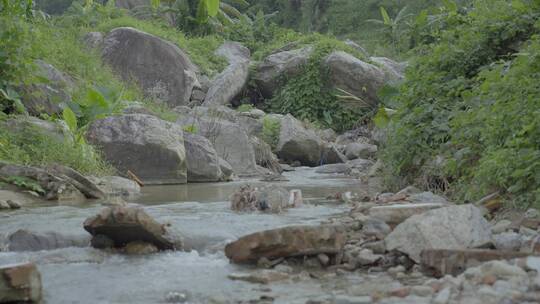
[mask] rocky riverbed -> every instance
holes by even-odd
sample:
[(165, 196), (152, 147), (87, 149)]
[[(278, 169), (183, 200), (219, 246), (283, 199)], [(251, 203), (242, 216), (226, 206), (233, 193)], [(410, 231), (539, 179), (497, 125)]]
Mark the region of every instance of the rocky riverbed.
[[(1, 244), (0, 265), (34, 262), (41, 275), (44, 303), (482, 303), (535, 303), (540, 299), (538, 294), (540, 259), (529, 254), (507, 251), (508, 255), (486, 258), (486, 253), (480, 249), (472, 259), (470, 247), (493, 246), (482, 242), (492, 240), (493, 229), (474, 206), (452, 207), (451, 203), (431, 211), (415, 209), (418, 215), (403, 219), (389, 218), (390, 226), (362, 208), (374, 203), (345, 202), (346, 193), (367, 193), (375, 196), (377, 187), (374, 180), (371, 184), (339, 174), (317, 174), (316, 169), (300, 168), (284, 174), (289, 181), (275, 183), (288, 190), (299, 189), (303, 194), (304, 204), (276, 213), (253, 211), (236, 212), (231, 210), (229, 196), (246, 183), (258, 187), (269, 184), (255, 180), (243, 180), (230, 183), (194, 184), (143, 188), (143, 194), (128, 205), (139, 204), (148, 215), (165, 225), (169, 233), (182, 237), (182, 250), (128, 254), (124, 251), (94, 249), (89, 246), (90, 236), (83, 228), (83, 221), (103, 210), (102, 204), (24, 208), (0, 215)], [(250, 264), (237, 264), (229, 262), (226, 245), (252, 233), (280, 228), (287, 230), (307, 225), (308, 230), (296, 229), (294, 237), (305, 241), (299, 243), (286, 237), (280, 240), (292, 251), (279, 251), (283, 257), (262, 258)], [(419, 248), (430, 248), (434, 241), (430, 237), (443, 240), (449, 235), (434, 228), (423, 231), (421, 222), (431, 217), (444, 227), (445, 211), (459, 208), (465, 210), (451, 215), (457, 221), (464, 217), (459, 229), (471, 229), (465, 240), (455, 235), (452, 240), (459, 247), (462, 241), (469, 242), (454, 253), (434, 254), (432, 260), (415, 260)], [(338, 262), (334, 251), (318, 254), (321, 239), (335, 238), (334, 229), (311, 233), (309, 229), (326, 229), (317, 227), (335, 227), (347, 237), (331, 244), (340, 246)], [(466, 267), (454, 273), (436, 274), (423, 270), (429, 261), (437, 268), (439, 262)], [(536, 231), (521, 226), (519, 250), (523, 251), (536, 238)], [(421, 193), (404, 195), (397, 193), (393, 198), (407, 198), (398, 202), (402, 207), (415, 204), (405, 200), (436, 198), (433, 194)], [(413, 225), (420, 232), (412, 232), (415, 239), (411, 249), (400, 243), (411, 228), (407, 225)], [(295, 251), (306, 247), (307, 237), (314, 241), (314, 251), (294, 257)], [(35, 235), (25, 239), (21, 229)], [(380, 210), (372, 213), (383, 217), (389, 215)], [(377, 208), (393, 208), (387, 201)], [(496, 236), (500, 239), (500, 229), (508, 231), (499, 224)], [(396, 246), (396, 250), (389, 251), (388, 246)], [(420, 223), (407, 224), (412, 219)], [(526, 237), (525, 228), (532, 234)], [(338, 192), (343, 197), (334, 199)], [(410, 250), (408, 257), (402, 254)]]

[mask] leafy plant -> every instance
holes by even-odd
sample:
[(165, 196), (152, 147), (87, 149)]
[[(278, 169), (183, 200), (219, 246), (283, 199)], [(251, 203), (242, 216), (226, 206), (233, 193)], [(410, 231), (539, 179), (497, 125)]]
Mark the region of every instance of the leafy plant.
[(365, 22), (373, 23), (381, 26), (385, 34), (388, 38), (395, 51), (399, 54), (400, 50), (399, 41), (402, 36), (404, 31), (403, 27), (407, 24), (407, 19), (413, 15), (406, 13), (409, 7), (405, 6), (399, 11), (394, 18), (391, 18), (386, 9), (382, 5), (380, 8), (381, 16), (382, 20), (376, 19), (370, 19)]
[(281, 123), (279, 119), (268, 115), (263, 118), (263, 126), (262, 139), (269, 145), (274, 149), (276, 148), (279, 140), (280, 133), (281, 127)]
[(0, 178), (0, 179), (9, 184), (12, 184), (18, 187), (32, 191), (42, 195), (45, 194), (45, 190), (34, 180), (26, 177), (20, 176), (11, 176), (4, 178)]
[(243, 104), (241, 105), (237, 108), (238, 113), (239, 112), (248, 112), (254, 109), (255, 109), (253, 105), (249, 104)]

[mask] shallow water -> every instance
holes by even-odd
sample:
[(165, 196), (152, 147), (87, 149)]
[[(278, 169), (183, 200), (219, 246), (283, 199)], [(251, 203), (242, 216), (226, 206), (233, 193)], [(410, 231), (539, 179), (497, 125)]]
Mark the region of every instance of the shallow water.
[[(321, 280), (304, 276), (293, 283), (286, 281), (267, 286), (231, 280), (226, 277), (229, 273), (251, 271), (250, 267), (230, 264), (222, 252), (226, 243), (246, 234), (262, 230), (291, 225), (320, 223), (329, 217), (347, 211), (347, 206), (336, 204), (305, 205), (297, 209), (292, 209), (282, 214), (236, 213), (229, 210), (228, 196), (240, 185), (247, 182), (259, 185), (259, 181), (237, 181), (232, 183), (196, 184), (144, 188), (143, 195), (135, 202), (146, 205), (145, 209), (160, 222), (172, 223), (172, 230), (184, 236), (188, 245), (195, 250), (188, 252), (164, 252), (148, 256), (136, 257), (113, 254), (89, 248), (69, 248), (50, 251), (16, 253), (0, 252), (0, 265), (14, 262), (35, 261), (42, 275), (46, 303), (164, 303), (168, 292), (186, 293), (190, 303), (234, 303), (257, 300), (262, 296), (269, 296), (275, 299), (274, 303), (305, 303), (308, 299), (331, 294), (354, 284), (375, 282), (361, 277), (337, 277), (330, 280)], [(82, 227), (83, 220), (104, 208), (100, 205), (87, 206), (61, 206), (34, 208), (12, 212), (8, 217), (0, 217), (0, 233), (7, 234), (23, 228), (33, 231), (54, 231), (82, 237), (88, 236)], [(311, 168), (285, 174), (291, 181), (276, 183), (290, 189), (301, 189), (305, 198), (310, 199), (322, 198), (343, 191), (357, 191), (364, 186), (357, 180), (337, 176), (315, 174)]]

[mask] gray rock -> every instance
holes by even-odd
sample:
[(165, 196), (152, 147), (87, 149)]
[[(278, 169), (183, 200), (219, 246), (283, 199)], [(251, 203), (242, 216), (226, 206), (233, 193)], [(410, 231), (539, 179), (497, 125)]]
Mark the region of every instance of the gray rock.
[(81, 237), (64, 235), (54, 232), (42, 232), (38, 233), (25, 230), (18, 230), (8, 236), (8, 250), (17, 252), (26, 251), (32, 251), (51, 250), (69, 247), (85, 247), (89, 245), (90, 241), (90, 237), (86, 236)]
[(100, 32), (90, 32), (83, 36), (83, 41), (86, 47), (90, 49), (100, 49), (103, 45), (104, 39), (104, 35)]
[(104, 157), (124, 175), (130, 170), (147, 184), (179, 184), (187, 182), (187, 176), (186, 155), (184, 146), (183, 131), (181, 127), (175, 124), (161, 120), (154, 116), (138, 114), (114, 116), (92, 122), (87, 132), (88, 141), (102, 149)]
[(9, 202), (10, 201), (17, 204), (22, 207), (30, 206), (38, 203), (39, 199), (29, 194), (8, 190), (4, 190), (0, 189), (0, 202), (3, 202), (5, 209), (14, 209)]
[(114, 29), (104, 39), (103, 57), (104, 61), (111, 65), (114, 71), (127, 81), (135, 80), (143, 90), (146, 96), (166, 101), (170, 106), (185, 105), (189, 103), (193, 88), (199, 84), (196, 75), (198, 70), (188, 57), (180, 48), (173, 44), (157, 37), (132, 28), (123, 27)]
[(379, 261), (384, 257), (381, 255), (374, 254), (371, 250), (367, 249), (362, 249), (359, 253), (357, 257), (355, 259), (356, 264), (362, 266), (367, 266), (376, 264)]
[(240, 125), (224, 118), (221, 116), (214, 116), (208, 113), (215, 108), (205, 110), (204, 116), (194, 116), (181, 118), (176, 123), (182, 126), (195, 126), (198, 135), (202, 135), (210, 141), (220, 157), (227, 161), (232, 167), (236, 175), (241, 176), (254, 176), (258, 175), (256, 169), (255, 152), (247, 134)]
[(350, 160), (359, 159), (357, 158), (368, 159), (375, 158), (377, 154), (378, 149), (376, 145), (373, 145), (364, 143), (360, 143), (354, 142), (356, 143), (351, 143), (347, 145), (345, 149), (345, 153), (346, 157)]
[(449, 204), (448, 200), (442, 196), (436, 195), (431, 192), (422, 192), (420, 193), (415, 193), (410, 195), (407, 199), (409, 202), (419, 204), (425, 203), (434, 204)]
[(360, 60), (349, 54), (341, 51), (335, 51), (328, 56), (323, 62), (322, 68), (329, 70), (329, 85), (333, 88), (340, 88), (362, 99), (367, 103), (371, 105), (377, 105), (379, 101), (377, 94), (378, 90), (385, 84), (385, 73), (378, 67)]
[(325, 165), (318, 167), (315, 171), (316, 173), (325, 174), (347, 174), (351, 171), (351, 167), (347, 164), (328, 164), (330, 165)]
[(294, 50), (275, 53), (267, 57), (259, 64), (253, 77), (260, 91), (265, 98), (270, 98), (276, 93), (282, 84), (281, 81), (287, 78), (293, 77), (301, 73), (303, 67), (308, 61), (313, 51), (313, 47), (305, 47), (305, 48)]
[(302, 165), (311, 166), (316, 166), (320, 164), (322, 141), (314, 132), (303, 127), (300, 121), (299, 121), (289, 114), (281, 119), (281, 125), (279, 141), (276, 150), (279, 157), (285, 161), (290, 162), (299, 161)]
[(380, 240), (384, 239), (392, 230), (385, 222), (379, 219), (372, 217), (368, 217), (367, 219), (363, 221), (362, 229), (362, 233), (366, 236), (369, 237), (373, 237)]
[(379, 65), (385, 73), (386, 81), (391, 82), (397, 82), (404, 79), (404, 75), (405, 69), (408, 65), (405, 63), (399, 63), (385, 57), (370, 57), (369, 59), (373, 62)]
[(231, 205), (231, 209), (235, 211), (261, 211), (278, 213), (289, 207), (289, 201), (290, 195), (288, 191), (281, 187), (272, 185), (254, 188), (248, 185), (239, 188), (230, 196)]
[(125, 114), (141, 114), (157, 116), (157, 115), (145, 107), (144, 106), (143, 104), (139, 103), (132, 103), (130, 104), (122, 110), (122, 113)]
[(66, 166), (55, 164), (47, 167), (47, 171), (66, 180), (75, 187), (88, 198), (93, 199), (101, 199), (105, 198), (105, 194), (101, 191), (102, 190), (90, 180), (75, 170)]
[(387, 236), (385, 240), (388, 250), (396, 250), (405, 253), (413, 260), (418, 263), (420, 262), (420, 253), (425, 249), (450, 249), (473, 248), (482, 246), (492, 242), (492, 237), (489, 224), (483, 217), (481, 211), (476, 207), (472, 205), (462, 205), (441, 208), (429, 211), (422, 214), (412, 216), (399, 225)]
[(186, 151), (187, 173), (188, 182), (216, 182), (221, 180), (223, 175), (219, 163), (219, 157), (209, 140), (202, 136), (188, 133), (184, 133), (184, 142)]
[(74, 139), (67, 125), (62, 121), (49, 121), (40, 119), (36, 117), (26, 116), (15, 116), (17, 117), (10, 118), (0, 123), (0, 126), (7, 128), (10, 132), (17, 133), (28, 132), (35, 133), (39, 133), (49, 138), (62, 143), (65, 142), (71, 143)]
[(509, 220), (502, 220), (493, 225), (491, 229), (494, 234), (502, 233), (506, 231), (512, 226), (512, 222)]
[(232, 167), (227, 161), (220, 157), (219, 158), (219, 165), (223, 175), (222, 176), (222, 180), (227, 181), (231, 179), (234, 173), (234, 171)]
[(248, 135), (253, 136), (259, 136), (262, 134), (263, 130), (263, 125), (262, 120), (253, 118), (248, 116), (241, 113), (236, 119), (238, 124), (245, 130)]
[(214, 79), (206, 95), (203, 105), (206, 106), (230, 104), (242, 91), (247, 84), (249, 73), (249, 61), (239, 61), (231, 64)]
[(424, 213), (431, 210), (448, 206), (447, 204), (435, 203), (418, 203), (412, 204), (407, 203), (403, 204), (390, 204), (378, 206), (373, 207), (369, 209), (369, 215), (373, 217), (381, 220), (385, 222), (390, 225), (396, 225), (401, 223), (412, 216)]
[(496, 248), (500, 250), (504, 250), (517, 251), (521, 248), (524, 242), (524, 241), (521, 235), (515, 232), (504, 232), (502, 233), (493, 235), (493, 240)]
[(38, 75), (42, 77), (45, 81), (23, 86), (22, 88), (22, 102), (30, 115), (37, 116), (43, 113), (44, 114), (53, 115), (61, 113), (64, 104), (71, 101), (71, 92), (74, 88), (74, 84), (71, 78), (51, 65), (41, 60), (36, 60), (35, 62), (37, 70), (34, 72)]

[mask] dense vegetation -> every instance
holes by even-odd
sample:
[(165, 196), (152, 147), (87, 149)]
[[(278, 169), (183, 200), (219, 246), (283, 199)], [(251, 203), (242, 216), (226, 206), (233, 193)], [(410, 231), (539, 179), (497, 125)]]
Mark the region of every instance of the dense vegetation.
[(467, 200), (475, 200), (496, 191), (505, 194), (510, 201), (525, 204), (540, 202), (540, 89), (538, 82), (540, 75), (540, 20), (540, 1), (493, 1), (477, 0), (469, 10), (458, 10), (457, 6), (444, 17), (444, 28), (438, 32), (426, 34), (433, 36), (432, 43), (424, 43), (414, 51), (419, 55), (412, 58), (406, 81), (401, 87), (395, 101), (399, 110), (390, 127), (388, 142), (383, 152), (383, 158), (388, 167), (392, 184), (399, 185), (416, 182), (425, 186), (447, 191), (457, 197)]
[[(107, 32), (116, 27), (130, 26), (169, 40), (183, 48), (206, 76), (213, 77), (226, 66), (225, 60), (214, 55), (216, 48), (225, 40), (239, 41), (250, 49), (254, 60), (261, 60), (275, 50), (293, 43), (297, 48), (311, 44), (315, 50), (300, 76), (287, 80), (271, 100), (263, 100), (253, 91), (246, 93), (236, 104), (253, 104), (273, 112), (290, 113), (319, 127), (344, 131), (370, 119), (378, 111), (375, 122), (386, 129), (388, 139), (382, 148), (381, 156), (385, 165), (385, 180), (390, 187), (398, 188), (412, 183), (445, 193), (459, 201), (473, 201), (498, 190), (507, 201), (523, 206), (540, 201), (540, 20), (540, 0), (364, 0), (277, 0), (223, 1), (173, 0), (149, 1), (150, 5), (129, 12), (115, 8), (114, 1), (53, 0), (24, 1), (2, 0), (0, 6), (0, 119), (6, 119), (6, 114), (21, 114), (25, 111), (18, 88), (23, 85), (44, 82), (36, 74), (35, 60), (42, 59), (70, 75), (77, 85), (62, 117), (41, 117), (50, 120), (66, 120), (76, 138), (69, 153), (57, 153), (62, 148), (41, 139), (16, 138), (4, 131), (0, 131), (0, 159), (26, 163), (44, 164), (55, 161), (71, 164), (85, 172), (104, 172), (108, 170), (82, 138), (86, 126), (95, 119), (120, 112), (129, 103), (139, 101), (165, 119), (174, 120), (175, 114), (158, 101), (145, 98), (136, 86), (118, 80), (95, 52), (85, 48), (81, 42), (84, 35), (92, 31)], [(367, 62), (371, 59), (341, 41), (347, 38), (355, 40), (373, 56), (386, 56), (409, 61), (405, 83), (395, 88), (385, 88), (381, 92), (382, 107), (397, 110), (388, 123), (385, 111), (374, 108), (352, 111), (344, 106), (337, 93), (325, 88), (326, 72), (320, 69), (320, 61), (333, 50), (344, 50)], [(265, 122), (265, 136), (271, 144), (280, 127), (269, 118)], [(84, 159), (79, 166), (70, 159)]]

